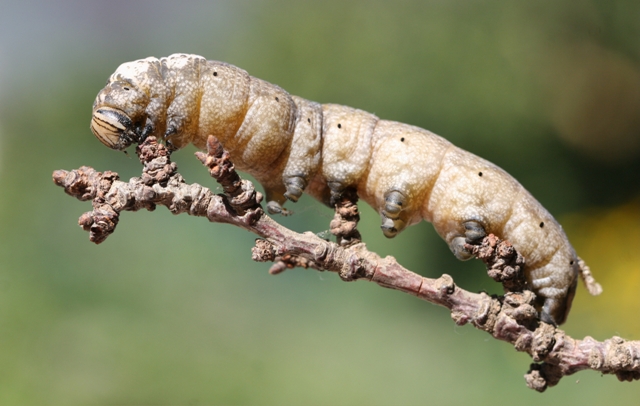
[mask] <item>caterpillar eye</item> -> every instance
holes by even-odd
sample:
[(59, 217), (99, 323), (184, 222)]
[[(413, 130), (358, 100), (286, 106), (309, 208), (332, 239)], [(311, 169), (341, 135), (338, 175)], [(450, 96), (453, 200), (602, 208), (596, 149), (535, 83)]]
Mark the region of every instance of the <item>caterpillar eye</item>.
[(110, 148), (118, 150), (122, 150), (129, 146), (134, 139), (131, 135), (135, 134), (133, 122), (126, 113), (118, 109), (107, 107), (103, 107), (94, 111), (91, 122), (91, 130), (96, 137), (105, 145)]

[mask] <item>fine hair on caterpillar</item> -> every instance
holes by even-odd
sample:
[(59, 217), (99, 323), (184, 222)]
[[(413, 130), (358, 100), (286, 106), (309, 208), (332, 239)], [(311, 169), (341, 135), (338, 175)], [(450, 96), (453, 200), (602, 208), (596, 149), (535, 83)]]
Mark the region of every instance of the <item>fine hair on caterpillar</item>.
[(477, 242), (491, 233), (509, 241), (526, 258), (525, 273), (529, 285), (539, 298), (540, 319), (559, 325), (566, 320), (576, 290), (578, 275), (584, 276), (591, 294), (598, 294), (601, 290), (569, 242), (560, 225), (513, 177), (495, 165), (426, 130), (406, 124), (381, 119), (364, 111), (336, 104), (320, 104), (289, 94), (280, 87), (250, 76), (246, 71), (224, 62), (210, 61), (198, 55), (175, 54), (161, 59), (152, 57), (122, 64), (111, 77), (94, 102), (91, 130), (102, 143), (119, 151), (152, 135), (164, 140), (170, 149), (177, 150), (191, 143), (204, 150), (208, 135), (214, 135), (229, 152), (237, 168), (251, 174), (265, 188), (269, 212), (280, 212), (286, 200), (297, 201), (304, 192), (325, 203), (332, 205), (347, 188), (355, 189), (359, 197), (372, 206), (381, 216), (381, 228), (385, 236), (392, 238), (405, 228), (422, 220), (430, 221), (458, 259), (466, 260), (472, 256), (464, 244)]

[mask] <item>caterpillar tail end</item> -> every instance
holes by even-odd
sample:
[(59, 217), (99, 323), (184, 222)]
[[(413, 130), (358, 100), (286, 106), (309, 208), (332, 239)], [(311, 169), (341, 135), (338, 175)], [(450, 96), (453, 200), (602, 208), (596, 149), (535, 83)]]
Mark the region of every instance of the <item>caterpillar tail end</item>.
[(578, 256), (578, 263), (580, 271), (580, 275), (588, 291), (591, 295), (596, 296), (601, 294), (603, 290), (602, 286), (597, 282), (591, 273), (590, 269), (582, 259)]

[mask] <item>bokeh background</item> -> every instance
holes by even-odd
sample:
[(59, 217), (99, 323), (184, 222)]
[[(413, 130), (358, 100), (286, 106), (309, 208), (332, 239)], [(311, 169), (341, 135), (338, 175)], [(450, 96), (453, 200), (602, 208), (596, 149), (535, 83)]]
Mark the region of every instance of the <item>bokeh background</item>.
[[(592, 298), (581, 285), (565, 330), (575, 337), (640, 339), (640, 4), (635, 0), (574, 0), (523, 2), (462, 0), (401, 2), (210, 1), (3, 1), (0, 5), (0, 404), (150, 404), (307, 405), (528, 404), (636, 404), (640, 398), (640, 383), (620, 383), (613, 377), (587, 371), (568, 377), (542, 395), (526, 389), (523, 378), (531, 358), (469, 326), (456, 327), (444, 309), (366, 282), (343, 283), (333, 274), (297, 269), (275, 277), (267, 274), (268, 265), (249, 260), (254, 236), (235, 228), (158, 210), (124, 214), (115, 234), (97, 247), (77, 225), (77, 218), (91, 206), (66, 196), (51, 180), (52, 171), (86, 166), (119, 172), (125, 180), (141, 172), (136, 159), (104, 148), (88, 130), (93, 99), (120, 62), (183, 51), (225, 61), (310, 100), (351, 105), (391, 119), (427, 128), (500, 165), (522, 182), (562, 223), (574, 245), (604, 287), (603, 296)], [(500, 292), (477, 261), (458, 263), (427, 222), (411, 228), (393, 240), (386, 240), (379, 230), (379, 216), (364, 206), (361, 230), (369, 247), (430, 278), (449, 272), (464, 289)], [(280, 221), (299, 231), (325, 232), (333, 213), (307, 197), (292, 207), (296, 214)], [(173, 155), (187, 180), (215, 187), (188, 148)]]

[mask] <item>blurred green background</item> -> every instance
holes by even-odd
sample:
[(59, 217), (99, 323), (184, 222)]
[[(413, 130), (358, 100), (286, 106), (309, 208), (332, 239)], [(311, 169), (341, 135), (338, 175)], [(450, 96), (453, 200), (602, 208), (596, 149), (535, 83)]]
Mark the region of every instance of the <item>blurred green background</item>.
[[(146, 404), (311, 405), (524, 404), (635, 404), (640, 398), (640, 383), (620, 383), (614, 377), (586, 371), (566, 378), (542, 395), (526, 389), (523, 378), (531, 358), (469, 326), (455, 327), (446, 310), (366, 282), (342, 283), (336, 275), (296, 269), (275, 277), (267, 274), (268, 265), (249, 260), (254, 236), (233, 227), (170, 214), (164, 207), (154, 212), (124, 213), (115, 234), (99, 247), (91, 244), (76, 219), (91, 206), (68, 197), (50, 181), (53, 170), (86, 166), (119, 172), (124, 180), (141, 172), (136, 159), (105, 149), (88, 130), (93, 99), (120, 62), (184, 51), (227, 62), (308, 99), (354, 106), (386, 118), (424, 127), (499, 165), (516, 177), (562, 222), (575, 247), (604, 287), (604, 295), (592, 299), (581, 285), (565, 330), (573, 337), (640, 339), (640, 5), (637, 0), (517, 1), (315, 2), (3, 1), (0, 9), (0, 404)], [(466, 290), (500, 292), (478, 261), (458, 263), (427, 222), (411, 228), (393, 240), (386, 240), (379, 230), (379, 216), (363, 206), (361, 230), (371, 249), (395, 257), (408, 268), (432, 278), (448, 272)], [(280, 220), (298, 231), (325, 232), (333, 213), (307, 198), (292, 207), (296, 215)], [(215, 187), (188, 148), (173, 155), (188, 181)]]

